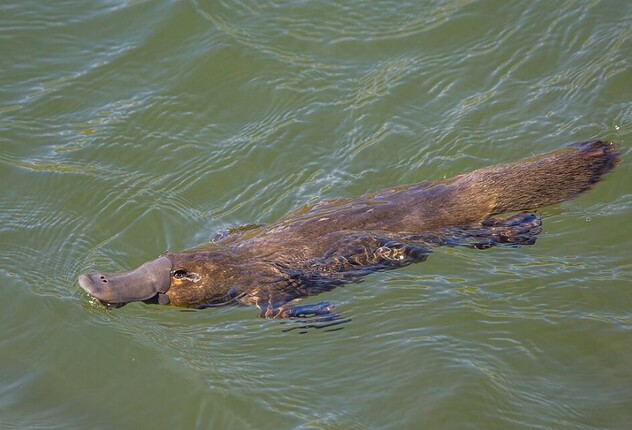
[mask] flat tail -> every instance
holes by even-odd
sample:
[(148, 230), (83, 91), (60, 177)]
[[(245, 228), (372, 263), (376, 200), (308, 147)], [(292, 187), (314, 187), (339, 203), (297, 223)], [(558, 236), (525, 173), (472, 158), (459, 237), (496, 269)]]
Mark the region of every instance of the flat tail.
[(593, 140), (574, 144), (558, 150), (514, 163), (477, 170), (471, 177), (474, 183), (470, 184), (492, 196), (490, 215), (501, 214), (507, 212), (531, 210), (559, 203), (574, 198), (590, 189), (619, 163), (619, 153), (613, 143), (600, 140)]

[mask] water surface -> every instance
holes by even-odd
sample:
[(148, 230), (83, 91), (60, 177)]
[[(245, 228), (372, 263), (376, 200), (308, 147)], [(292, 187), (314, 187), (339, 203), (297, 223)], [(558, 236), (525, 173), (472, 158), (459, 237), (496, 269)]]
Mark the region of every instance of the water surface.
[[(632, 4), (624, 0), (531, 2), (475, 1), (170, 1), (46, 2), (29, 0), (5, 2), (0, 8), (0, 277), (3, 299), (0, 303), (0, 428), (331, 429), (625, 429), (632, 423), (632, 227), (631, 144), (632, 134)], [(201, 245), (222, 229), (243, 224), (272, 222), (301, 205), (326, 198), (347, 197), (401, 184), (448, 177), (472, 169), (552, 150), (566, 143), (597, 138), (616, 140), (625, 158), (617, 170), (589, 195), (542, 211), (544, 230), (535, 246), (516, 249), (437, 249), (425, 263), (382, 274), (313, 299), (331, 301), (352, 321), (339, 331), (286, 332), (279, 322), (258, 319), (256, 309), (230, 308), (192, 312), (135, 304), (110, 312), (91, 302), (76, 284), (77, 274), (95, 269), (114, 271), (130, 269), (168, 249), (176, 251)]]

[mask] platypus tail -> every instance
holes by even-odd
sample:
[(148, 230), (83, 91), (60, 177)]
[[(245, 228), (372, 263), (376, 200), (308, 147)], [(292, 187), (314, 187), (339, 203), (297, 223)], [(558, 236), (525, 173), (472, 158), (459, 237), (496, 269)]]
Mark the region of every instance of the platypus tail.
[(487, 208), (489, 216), (508, 212), (532, 210), (571, 199), (588, 190), (616, 165), (619, 160), (618, 152), (612, 143), (598, 140), (574, 144), (559, 150), (509, 164), (505, 164), (482, 169), (454, 178), (455, 183), (459, 182), (470, 187), (480, 195), (485, 195), (489, 205)]

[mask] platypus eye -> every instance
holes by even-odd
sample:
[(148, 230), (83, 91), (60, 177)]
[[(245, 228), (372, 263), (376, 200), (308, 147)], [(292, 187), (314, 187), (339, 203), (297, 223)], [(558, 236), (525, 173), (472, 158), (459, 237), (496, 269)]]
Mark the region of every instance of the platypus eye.
[(197, 282), (201, 280), (201, 276), (196, 273), (192, 272), (189, 272), (184, 269), (178, 269), (172, 272), (173, 279), (174, 278), (180, 280), (186, 280), (192, 282)]
[(185, 277), (187, 273), (184, 269), (179, 269), (174, 271), (172, 276), (177, 279), (181, 279)]

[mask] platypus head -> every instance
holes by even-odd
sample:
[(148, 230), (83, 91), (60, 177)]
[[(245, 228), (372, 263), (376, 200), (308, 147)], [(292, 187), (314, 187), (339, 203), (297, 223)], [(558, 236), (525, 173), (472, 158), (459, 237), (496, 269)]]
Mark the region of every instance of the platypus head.
[(200, 253), (166, 253), (154, 260), (145, 263), (133, 271), (117, 274), (93, 273), (79, 275), (78, 282), (82, 289), (108, 307), (121, 307), (130, 302), (143, 301), (147, 303), (166, 304), (188, 307), (221, 305), (236, 300), (237, 293), (225, 286), (226, 266), (221, 264), (222, 256), (212, 252)]

